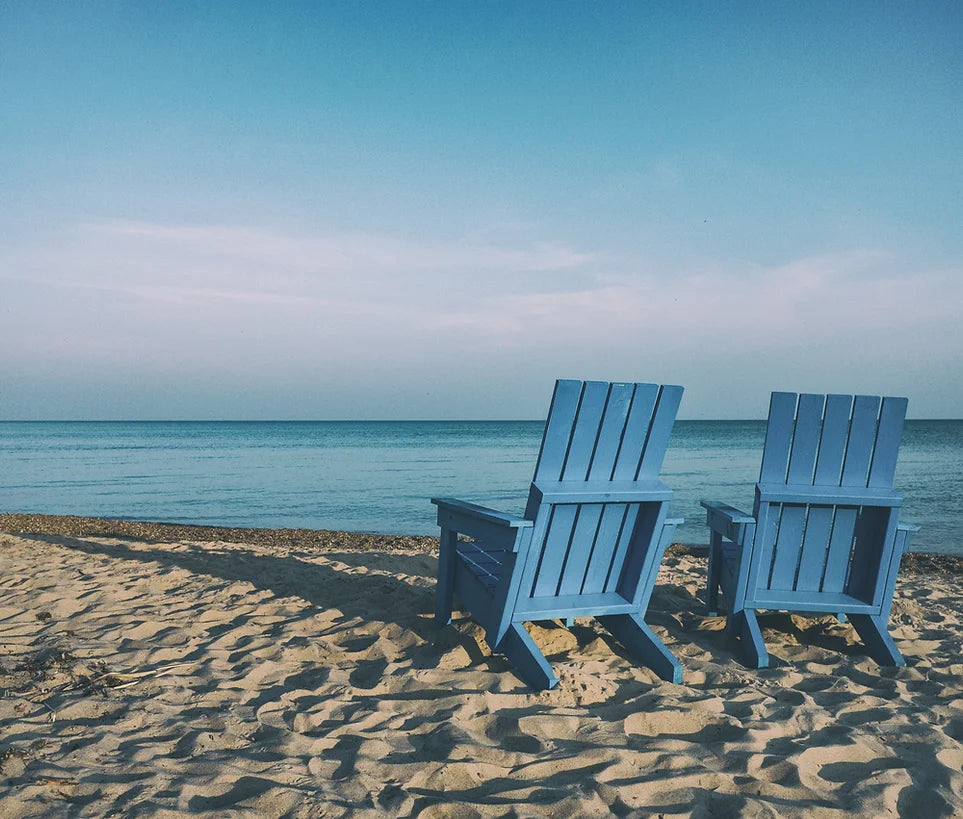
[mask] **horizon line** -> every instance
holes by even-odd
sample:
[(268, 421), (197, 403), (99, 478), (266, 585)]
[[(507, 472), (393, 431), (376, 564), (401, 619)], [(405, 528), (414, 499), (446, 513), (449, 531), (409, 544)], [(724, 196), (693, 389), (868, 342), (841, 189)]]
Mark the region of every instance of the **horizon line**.
[[(486, 419), (458, 418), (454, 419), (434, 418), (380, 419), (376, 418), (362, 419), (340, 418), (295, 419), (271, 418), (240, 419), (222, 418), (216, 419), (190, 418), (154, 419), (132, 418), (81, 418), (67, 419), (45, 418), (34, 419), (26, 418), (0, 419), (0, 423), (252, 423), (388, 423), (544, 423), (546, 419), (539, 418), (531, 419)], [(766, 417), (760, 418), (676, 418), (675, 421), (718, 423), (766, 422)], [(963, 418), (912, 417), (904, 421), (930, 421), (961, 422)]]

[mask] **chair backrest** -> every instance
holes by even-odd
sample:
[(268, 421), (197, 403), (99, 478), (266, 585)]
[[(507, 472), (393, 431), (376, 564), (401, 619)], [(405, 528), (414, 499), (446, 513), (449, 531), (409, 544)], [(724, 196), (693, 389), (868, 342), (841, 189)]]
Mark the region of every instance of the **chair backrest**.
[(557, 598), (617, 591), (631, 598), (636, 586), (621, 581), (642, 566), (644, 547), (631, 548), (634, 543), (649, 543), (645, 536), (660, 527), (671, 491), (657, 480), (683, 391), (679, 386), (632, 383), (587, 382), (560, 379), (556, 385), (525, 514), (536, 523), (519, 591), (521, 598)]
[(892, 486), (907, 404), (906, 398), (804, 394), (774, 392), (771, 399), (765, 446), (756, 494), (757, 541), (763, 549), (756, 577), (756, 586), (776, 591), (795, 591), (811, 595), (844, 593), (868, 603), (878, 598), (880, 571), (894, 540), (900, 498)]

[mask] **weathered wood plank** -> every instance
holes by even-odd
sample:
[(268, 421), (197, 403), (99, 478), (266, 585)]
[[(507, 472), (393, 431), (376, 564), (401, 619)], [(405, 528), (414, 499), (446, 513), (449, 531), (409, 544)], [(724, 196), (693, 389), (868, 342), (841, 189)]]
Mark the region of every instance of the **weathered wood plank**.
[(757, 491), (756, 516), (757, 523), (754, 529), (749, 524), (745, 537), (749, 539), (749, 530), (753, 531), (751, 541), (747, 541), (751, 548), (744, 549), (739, 569), (739, 577), (733, 591), (733, 605), (737, 609), (743, 605), (751, 606), (753, 597), (758, 591), (767, 587), (769, 578), (773, 551), (782, 506), (759, 502)]
[(585, 481), (598, 440), (609, 389), (609, 384), (601, 382), (585, 382), (577, 416), (561, 473), (561, 481)]
[(810, 611), (829, 613), (870, 613), (876, 610), (873, 606), (858, 598), (845, 593), (831, 593), (827, 592), (807, 593), (797, 592), (789, 593), (785, 591), (771, 590), (759, 594), (755, 601), (755, 608), (761, 610), (782, 610), (803, 612)]
[(625, 427), (612, 476), (613, 480), (636, 480), (641, 457), (648, 434), (660, 387), (653, 384), (637, 384)]
[(600, 522), (596, 538), (598, 548), (594, 549), (585, 574), (581, 591), (586, 594), (600, 593), (604, 591), (614, 556), (614, 549), (612, 545), (620, 543), (620, 534), (626, 521), (629, 507), (624, 504), (606, 504)]
[(628, 650), (638, 661), (648, 666), (661, 678), (676, 685), (682, 682), (682, 666), (636, 612), (617, 615), (603, 616), (598, 619)]
[(447, 529), (442, 529), (440, 538), (439, 551), (439, 564), (435, 603), (435, 621), (441, 624), (448, 624), (451, 619), (453, 600), (455, 569), (455, 545), (457, 541), (457, 533)]
[(588, 564), (594, 548), (603, 510), (603, 504), (585, 504), (580, 506), (573, 534), (561, 576), (558, 593), (562, 595), (577, 594), (581, 591)]
[(542, 551), (540, 565), (538, 566), (531, 593), (532, 597), (556, 596), (561, 577), (561, 571), (570, 547), (579, 506), (573, 505), (554, 506), (550, 525), (546, 534)]
[(535, 598), (530, 598), (520, 601), (515, 610), (514, 619), (518, 621), (528, 621), (542, 619), (560, 619), (564, 617), (596, 616), (604, 614), (615, 614), (635, 610), (634, 606), (621, 595), (617, 593), (602, 593), (600, 594), (582, 594)]
[(822, 395), (802, 394), (799, 398), (786, 482), (792, 484), (813, 484), (816, 458), (819, 446), (823, 408), (826, 399)]
[(635, 389), (635, 383), (613, 383), (610, 390), (604, 416), (600, 430), (596, 450), (593, 456), (588, 477), (589, 481), (611, 480), (615, 466)]
[(655, 535), (646, 547), (639, 580), (632, 599), (637, 605), (637, 610), (644, 614), (647, 610), (666, 548), (671, 544), (676, 527), (682, 523), (684, 519), (670, 519), (666, 516), (668, 504), (663, 504), (661, 512), (656, 519), (655, 530)]
[(783, 504), (775, 544), (769, 583), (766, 586), (771, 589), (788, 590), (793, 589), (802, 540), (806, 516), (806, 506), (798, 504)]
[(831, 535), (821, 589), (822, 591), (832, 593), (843, 593), (848, 575), (850, 558), (858, 511), (857, 507), (837, 506), (835, 511)]
[(807, 591), (816, 592), (820, 590), (828, 550), (833, 517), (833, 507), (811, 506), (808, 511), (807, 519), (799, 564), (794, 588), (799, 591)]
[[(556, 385), (535, 471), (535, 479), (559, 480), (563, 468), (582, 393), (583, 382), (572, 380), (559, 380)], [(526, 517), (534, 517), (526, 513)]]
[(608, 571), (604, 588), (606, 592), (613, 592), (617, 590), (621, 579), (624, 562), (627, 553), (635, 530), (640, 509), (640, 504), (633, 503), (626, 506), (626, 515), (613, 554)]
[(535, 690), (544, 690), (553, 688), (559, 681), (546, 659), (521, 623), (512, 623), (497, 648), (509, 658), (518, 673), (519, 677)]
[(849, 431), (851, 410), (853, 401), (852, 396), (844, 395), (827, 395), (821, 439), (814, 480), (816, 486), (839, 486)]
[(535, 484), (541, 494), (542, 502), (555, 504), (590, 503), (596, 502), (605, 503), (619, 502), (624, 503), (668, 500), (672, 498), (672, 491), (669, 487), (657, 480), (635, 481), (587, 481), (539, 482)]
[(851, 505), (892, 506), (902, 506), (902, 497), (893, 490), (885, 487), (875, 488), (868, 488), (860, 486), (844, 487), (818, 486), (795, 486), (787, 484), (767, 484), (757, 484), (761, 500), (774, 503), (820, 503), (830, 505), (842, 503)]
[(797, 397), (797, 393), (773, 392), (771, 398), (769, 416), (760, 475), (760, 482), (786, 482), (789, 453), (792, 439)]
[(898, 511), (894, 510), (869, 507), (862, 507), (856, 525), (856, 535), (853, 548), (849, 580), (846, 591), (876, 605), (880, 602), (883, 585), (881, 568), (887, 568), (895, 541)]
[(880, 400), (879, 396), (855, 396), (848, 444), (841, 481), (841, 486), (867, 486), (868, 472), (875, 441)]
[(640, 479), (654, 479), (660, 472), (671, 433), (683, 393), (683, 388), (675, 385), (663, 385), (660, 390), (657, 405), (644, 448), (636, 477)]
[(901, 398), (885, 397), (882, 403), (875, 447), (868, 482), (868, 487), (892, 487), (907, 406), (907, 399)]

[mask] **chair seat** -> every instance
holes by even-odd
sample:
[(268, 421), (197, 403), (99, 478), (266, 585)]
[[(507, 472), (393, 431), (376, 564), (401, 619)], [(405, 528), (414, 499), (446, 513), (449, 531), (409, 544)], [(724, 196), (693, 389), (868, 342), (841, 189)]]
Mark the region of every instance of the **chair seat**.
[(504, 550), (500, 550), (488, 548), (482, 543), (478, 541), (458, 541), (456, 548), (456, 553), (459, 559), (485, 587), (489, 594), (493, 594), (494, 589), (503, 573), (509, 553)]

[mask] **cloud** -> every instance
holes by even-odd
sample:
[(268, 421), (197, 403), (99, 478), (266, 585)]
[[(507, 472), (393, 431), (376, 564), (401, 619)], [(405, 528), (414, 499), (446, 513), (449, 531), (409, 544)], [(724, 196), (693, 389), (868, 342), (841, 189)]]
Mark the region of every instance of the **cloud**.
[(673, 336), (684, 348), (705, 347), (706, 356), (721, 351), (736, 352), (761, 348), (822, 346), (838, 342), (868, 343), (872, 339), (892, 340), (897, 332), (914, 327), (924, 332), (959, 317), (963, 296), (963, 269), (916, 270), (886, 251), (856, 250), (833, 254), (816, 255), (769, 267), (710, 264), (667, 274), (644, 269), (634, 274), (599, 276), (597, 286), (575, 291), (511, 294), (486, 298), (469, 309), (438, 318), (447, 326), (465, 332), (527, 345), (535, 338), (559, 334), (588, 343), (637, 342), (659, 336)]
[[(305, 350), (338, 338), (348, 356), (378, 349), (378, 354), (443, 359), (473, 352), (495, 356), (497, 349), (540, 351), (543, 359), (560, 360), (574, 347), (601, 360), (630, 359), (630, 350), (660, 345), (687, 355), (721, 359), (759, 350), (822, 349), (827, 360), (834, 345), (876, 344), (893, 347), (900, 333), (922, 345), (937, 343), (934, 332), (959, 333), (957, 318), (963, 298), (963, 270), (919, 270), (897, 255), (873, 248), (795, 258), (777, 265), (708, 261), (662, 265), (652, 260), (582, 251), (565, 242), (499, 242), (480, 233), (464, 241), (354, 233), (292, 234), (258, 227), (168, 225), (122, 219), (82, 223), (41, 249), (35, 246), (0, 256), (0, 277), (89, 293), (89, 311), (115, 317), (100, 330), (105, 347), (120, 323), (145, 345), (166, 326), (196, 339), (198, 320), (220, 328), (250, 327), (281, 356), (286, 345)], [(126, 298), (121, 317), (111, 295)], [(43, 309), (57, 311), (52, 296)], [(63, 299), (63, 312), (73, 297)]]
[(169, 303), (258, 303), (268, 306), (310, 306), (351, 314), (370, 313), (379, 303), (415, 304), (484, 288), (487, 281), (511, 290), (539, 287), (549, 278), (578, 275), (597, 257), (561, 241), (498, 242), (476, 236), (459, 241), (362, 233), (292, 234), (259, 227), (174, 225), (124, 220), (101, 220), (78, 224), (43, 243), (0, 254), (0, 278), (24, 280), (50, 286), (111, 292), (131, 297)]
[(218, 257), (260, 261), (295, 269), (339, 271), (430, 271), (434, 270), (511, 271), (524, 272), (561, 270), (580, 267), (593, 260), (594, 254), (577, 251), (560, 242), (534, 242), (519, 248), (471, 239), (464, 241), (438, 241), (414, 237), (402, 238), (361, 232), (317, 235), (290, 235), (264, 229), (233, 226), (183, 226), (127, 221), (103, 221), (82, 225), (81, 229), (93, 234), (102, 234), (115, 240), (132, 239), (151, 245), (190, 252), (200, 257)]

